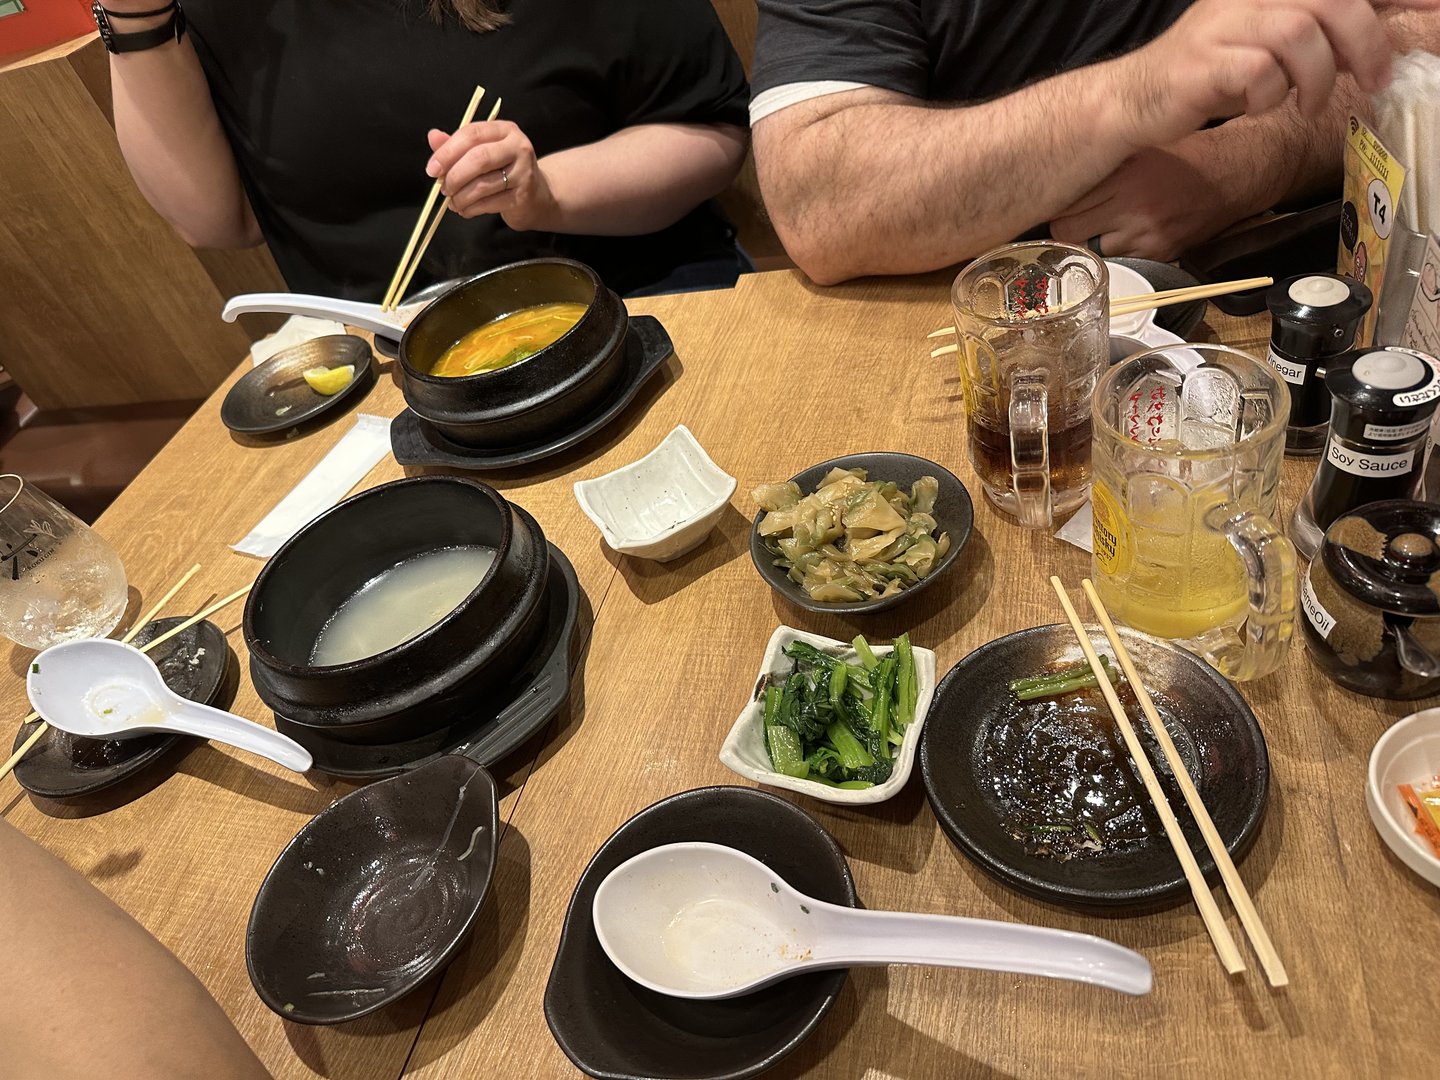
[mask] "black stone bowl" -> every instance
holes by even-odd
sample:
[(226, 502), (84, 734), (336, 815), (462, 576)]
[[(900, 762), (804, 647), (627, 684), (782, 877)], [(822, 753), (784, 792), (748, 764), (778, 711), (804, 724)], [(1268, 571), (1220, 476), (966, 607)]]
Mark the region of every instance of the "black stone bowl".
[[(439, 296), (409, 324), (399, 347), (402, 392), (410, 409), (453, 442), (479, 449), (534, 443), (588, 416), (608, 396), (623, 373), (628, 317), (624, 306), (591, 269), (575, 261), (553, 258), (526, 261), (496, 268), (461, 282)], [(476, 327), (528, 306), (552, 302), (573, 302), (588, 305), (580, 321), (560, 339), (523, 361), (498, 370), (459, 377), (440, 377), (429, 374), (444, 352)]]
[(811, 494), (832, 468), (863, 468), (869, 481), (892, 481), (905, 491), (922, 476), (933, 476), (940, 482), (934, 513), (940, 533), (950, 533), (950, 548), (928, 576), (893, 596), (854, 602), (828, 602), (812, 600), (802, 587), (791, 580), (784, 569), (773, 565), (777, 556), (767, 547), (759, 532), (763, 511), (756, 514), (752, 523), (750, 550), (757, 572), (783, 597), (800, 608), (815, 613), (856, 614), (874, 613), (895, 607), (930, 585), (952, 566), (968, 540), (974, 521), (973, 505), (967, 489), (953, 473), (928, 459), (904, 453), (872, 452), (842, 456), (817, 464), (790, 478), (798, 484), (804, 496)]
[(690, 1000), (659, 994), (629, 980), (610, 962), (593, 930), (592, 903), (600, 882), (621, 863), (646, 850), (671, 843), (710, 842), (732, 846), (764, 862), (802, 892), (833, 903), (859, 907), (849, 867), (833, 838), (813, 819), (786, 800), (753, 788), (707, 787), (674, 795), (646, 808), (626, 822), (602, 845), (580, 878), (567, 912), (544, 998), (545, 1015), (554, 1038), (573, 1063), (588, 1075), (616, 1080), (665, 1077), (675, 1080), (740, 1080), (768, 1069), (806, 1040), (837, 999), (849, 972), (843, 969), (803, 974), (742, 997), (716, 1001)]
[[(536, 646), (545, 624), (541, 601), (548, 573), (549, 549), (535, 519), (474, 479), (436, 475), (410, 478), (368, 489), (327, 511), (290, 539), (267, 563), (248, 599), (243, 620), (252, 680), (262, 701), (290, 722), (348, 742), (395, 742), (442, 728), (458, 720), (478, 697), (504, 686)], [(345, 600), (383, 571), (422, 552), (463, 544), (483, 544), (497, 549), (495, 562), (475, 590), (433, 627), (387, 651), (345, 664), (316, 667), (309, 660), (320, 630)]]
[(335, 1024), (357, 1019), (404, 997), (446, 965), (466, 939), (489, 890), (495, 864), (499, 829), (497, 788), (489, 773), (469, 757), (454, 753), (438, 759), (422, 769), (367, 786), (338, 799), (303, 827), (277, 858), (257, 893), (246, 932), (246, 961), (252, 984), (265, 1004), (284, 1018), (304, 1024)]
[[(1019, 716), (1027, 754), (1057, 755), (1062, 763), (1074, 747), (1091, 745), (1094, 719), (1070, 720), (1093, 725), (1072, 735), (1034, 703), (1017, 705), (1007, 686), (1009, 680), (1046, 670), (1057, 660), (1084, 662), (1070, 626), (1057, 624), (1018, 631), (980, 646), (949, 671), (937, 687), (920, 740), (920, 767), (928, 799), (943, 831), (969, 859), (1005, 885), (1037, 899), (1109, 914), (1149, 911), (1181, 902), (1190, 896), (1186, 879), (1106, 710), (1101, 723), (1121, 768), (1118, 783), (1141, 808), (1149, 835), (1061, 862), (1056, 856), (1031, 852), (1005, 825), (1015, 806), (996, 780), (1011, 777), (1010, 793), (1033, 781), (1023, 761), (996, 752), (996, 731)], [(1231, 684), (1199, 658), (1174, 645), (1122, 627), (1119, 632), (1231, 856), (1238, 862), (1254, 843), (1266, 808), (1270, 771), (1264, 738), (1250, 708)], [(1136, 707), (1130, 707), (1131, 718), (1203, 873), (1214, 881), (1219, 875), (1169, 770)], [(1098, 628), (1089, 628), (1097, 653), (1114, 655)]]

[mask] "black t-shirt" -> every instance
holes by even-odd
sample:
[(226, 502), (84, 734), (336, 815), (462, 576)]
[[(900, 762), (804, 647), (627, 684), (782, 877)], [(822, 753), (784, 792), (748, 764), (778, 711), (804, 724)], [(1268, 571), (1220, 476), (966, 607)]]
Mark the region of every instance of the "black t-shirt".
[(974, 101), (995, 97), (1035, 80), (1131, 50), (1164, 31), (1189, 5), (1192, 0), (758, 0), (759, 18), (752, 82), (754, 93), (797, 82), (840, 80), (874, 86), (930, 101)]
[[(468, 31), (452, 18), (439, 25), (425, 13), (425, 0), (185, 0), (190, 29), (259, 224), (291, 289), (371, 300), (381, 299), (433, 182), (426, 174), (428, 129), (454, 130), (477, 83), (486, 87), (480, 118), (503, 96), (501, 117), (518, 123), (540, 156), (601, 139), (629, 125), (667, 122), (746, 124), (747, 89), (743, 70), (708, 0), (516, 0), (509, 5), (511, 23), (487, 34)], [(670, 229), (643, 237), (581, 237), (511, 231), (496, 214), (469, 220), (447, 214), (411, 288), (525, 258), (557, 253), (588, 262), (614, 290), (622, 293), (658, 279), (677, 265), (733, 250), (728, 224), (707, 204)]]

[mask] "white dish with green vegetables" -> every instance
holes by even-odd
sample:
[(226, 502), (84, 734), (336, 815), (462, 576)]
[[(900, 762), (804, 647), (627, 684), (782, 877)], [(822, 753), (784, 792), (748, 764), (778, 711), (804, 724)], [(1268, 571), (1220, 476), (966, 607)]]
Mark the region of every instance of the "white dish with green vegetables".
[[(936, 685), (936, 659), (933, 650), (868, 642), (869, 656), (857, 651), (856, 645), (780, 625), (771, 636), (749, 701), (723, 742), (719, 756), (724, 766), (752, 780), (838, 804), (863, 805), (886, 801), (904, 787), (912, 771), (922, 727)], [(806, 722), (792, 716), (786, 724), (779, 720), (783, 709), (810, 709)], [(885, 685), (884, 706), (877, 706), (876, 683)], [(801, 680), (791, 683), (798, 655)], [(772, 758), (772, 738), (780, 766)], [(808, 730), (814, 738), (807, 740), (801, 732)], [(833, 731), (839, 746), (827, 736)]]

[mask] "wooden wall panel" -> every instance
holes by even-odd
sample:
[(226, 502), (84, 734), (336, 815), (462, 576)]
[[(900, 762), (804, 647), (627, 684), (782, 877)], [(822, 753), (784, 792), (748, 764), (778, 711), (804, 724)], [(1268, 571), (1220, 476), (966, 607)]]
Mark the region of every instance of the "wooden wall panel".
[[(0, 287), (0, 361), (42, 410), (205, 398), (246, 353), (250, 338), (241, 327), (223, 323), (218, 316), (225, 296), (201, 260), (147, 204), (129, 176), (109, 120), (108, 64), (98, 38), (90, 38), (0, 68)], [(224, 275), (228, 287), (273, 288), (280, 281), (267, 257), (241, 252), (234, 271)], [(228, 253), (214, 253), (227, 268)]]

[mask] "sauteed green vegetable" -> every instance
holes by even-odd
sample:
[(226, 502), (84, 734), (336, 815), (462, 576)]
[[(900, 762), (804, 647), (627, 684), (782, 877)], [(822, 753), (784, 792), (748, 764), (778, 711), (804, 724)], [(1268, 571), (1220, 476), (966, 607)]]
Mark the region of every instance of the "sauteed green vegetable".
[(771, 675), (765, 689), (763, 721), (768, 753), (776, 772), (843, 788), (869, 788), (890, 778), (894, 755), (914, 717), (918, 691), (915, 661), (908, 634), (895, 639), (893, 653), (878, 659), (862, 635), (854, 639), (855, 661), (819, 650), (799, 640), (785, 648), (794, 665), (787, 676)]

